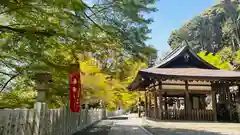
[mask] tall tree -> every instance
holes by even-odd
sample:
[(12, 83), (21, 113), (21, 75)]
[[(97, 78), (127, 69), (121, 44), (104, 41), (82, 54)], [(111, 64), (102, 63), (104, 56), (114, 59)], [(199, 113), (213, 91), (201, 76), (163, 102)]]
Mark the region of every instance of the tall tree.
[[(14, 1), (12, 0), (0, 1), (0, 10), (1, 18), (0, 27), (1, 35), (0, 49), (1, 51), (0, 58), (1, 92), (6, 92), (11, 91), (17, 93), (25, 85), (30, 88), (25, 90), (34, 91), (32, 79), (32, 75), (36, 72), (44, 70), (52, 73), (54, 84), (51, 89), (49, 100), (54, 105), (59, 106), (67, 100), (66, 95), (68, 88), (68, 73), (70, 69), (70, 63), (79, 62), (85, 62), (89, 60), (89, 57), (94, 59), (95, 66), (94, 71), (83, 71), (90, 66), (82, 67), (82, 73), (86, 75), (84, 78), (98, 78), (107, 86), (103, 88), (101, 83), (93, 85), (89, 80), (85, 85), (86, 95), (90, 95), (90, 97), (102, 96), (102, 92), (110, 88), (111, 89), (110, 85), (105, 83), (104, 77), (112, 74), (110, 66), (105, 68), (104, 66), (107, 65), (109, 58), (119, 59), (123, 56), (127, 59), (145, 60), (143, 62), (152, 54), (156, 54), (156, 50), (152, 47), (146, 45), (144, 41), (148, 39), (147, 35), (150, 31), (147, 26), (153, 21), (150, 19), (145, 19), (142, 14), (151, 12), (157, 10), (154, 8), (150, 8), (149, 5), (154, 4), (154, 0), (144, 1), (146, 3), (133, 3), (130, 1), (113, 1), (105, 0), (88, 3), (86, 1), (78, 0), (65, 1), (59, 0), (38, 1), (36, 0), (20, 0)], [(117, 76), (113, 79), (122, 83), (117, 89), (125, 88), (123, 82), (133, 74), (121, 74)], [(119, 65), (114, 69), (121, 69), (121, 73), (125, 70), (129, 69), (124, 61), (125, 66)], [(96, 90), (100, 90), (100, 93), (95, 93)], [(90, 52), (92, 56), (85, 55)], [(102, 74), (95, 73), (96, 70)]]

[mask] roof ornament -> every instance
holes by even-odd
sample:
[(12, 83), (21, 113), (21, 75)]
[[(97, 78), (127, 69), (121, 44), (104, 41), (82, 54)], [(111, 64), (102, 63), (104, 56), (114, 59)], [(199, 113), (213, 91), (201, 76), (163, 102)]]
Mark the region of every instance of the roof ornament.
[(184, 56), (184, 60), (187, 62), (188, 62), (190, 57), (188, 53), (187, 52)]

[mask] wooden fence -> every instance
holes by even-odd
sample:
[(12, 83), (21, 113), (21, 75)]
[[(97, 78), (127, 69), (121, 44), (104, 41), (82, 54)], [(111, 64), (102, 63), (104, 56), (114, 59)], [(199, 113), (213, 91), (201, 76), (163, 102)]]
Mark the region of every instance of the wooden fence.
[[(213, 121), (213, 111), (211, 110), (198, 109), (194, 109), (191, 111), (190, 118), (188, 114), (187, 116), (185, 110), (178, 110), (170, 109), (166, 111), (163, 110), (162, 113), (162, 120), (188, 120), (205, 121)], [(153, 108), (152, 111), (149, 112), (148, 118), (151, 119), (155, 117), (154, 110)], [(158, 118), (156, 119), (159, 119), (159, 115)]]
[(1, 110), (0, 111), (0, 135), (71, 135), (76, 132), (81, 130), (98, 121), (104, 118), (106, 114), (104, 110), (101, 109), (83, 110), (79, 113), (73, 113), (71, 112), (67, 109), (41, 109), (40, 113), (35, 109), (3, 109)]
[(167, 112), (163, 111), (163, 115), (162, 115), (164, 120), (191, 120), (208, 121), (213, 121), (213, 111), (211, 110), (198, 109), (194, 109), (191, 111), (190, 118), (187, 114), (186, 116), (185, 110), (168, 110)]

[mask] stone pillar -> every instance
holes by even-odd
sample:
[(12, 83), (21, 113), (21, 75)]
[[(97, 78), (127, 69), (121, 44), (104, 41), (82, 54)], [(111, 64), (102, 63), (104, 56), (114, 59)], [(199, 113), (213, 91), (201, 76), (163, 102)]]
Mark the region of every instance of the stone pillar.
[(39, 73), (35, 74), (35, 75), (34, 79), (36, 84), (37, 96), (36, 100), (35, 107), (36, 112), (35, 119), (34, 131), (33, 135), (45, 135), (46, 130), (43, 130), (47, 128), (45, 123), (46, 119), (47, 106), (46, 101), (46, 93), (48, 92), (49, 88), (49, 84), (52, 80), (52, 77), (50, 73), (46, 73), (42, 72), (44, 73)]

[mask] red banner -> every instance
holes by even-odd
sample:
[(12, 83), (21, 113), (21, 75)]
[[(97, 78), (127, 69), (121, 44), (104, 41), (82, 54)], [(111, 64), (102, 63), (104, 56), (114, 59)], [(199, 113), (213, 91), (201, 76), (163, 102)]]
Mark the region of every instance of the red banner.
[(80, 110), (80, 102), (81, 92), (80, 73), (78, 72), (71, 72), (70, 75), (70, 97), (69, 95), (70, 101), (70, 108), (71, 112), (79, 112)]

